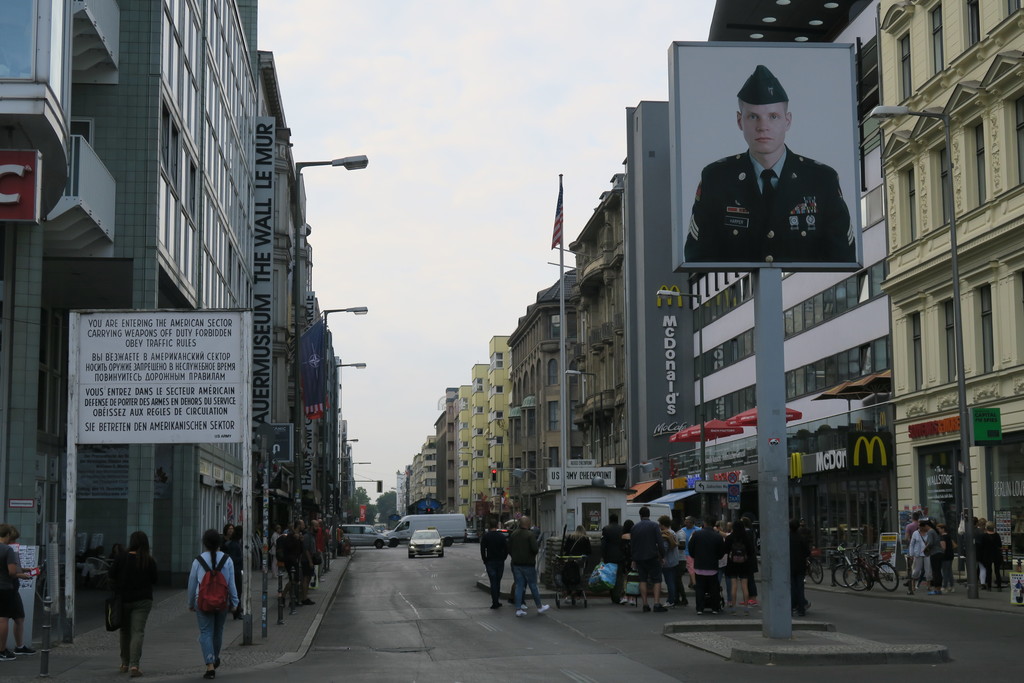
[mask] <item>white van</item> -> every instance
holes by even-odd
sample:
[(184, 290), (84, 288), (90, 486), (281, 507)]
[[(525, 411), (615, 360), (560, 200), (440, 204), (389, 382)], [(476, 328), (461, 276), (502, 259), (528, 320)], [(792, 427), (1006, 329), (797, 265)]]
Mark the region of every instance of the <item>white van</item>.
[(623, 524), (627, 519), (631, 519), (636, 523), (640, 521), (639, 512), (640, 508), (645, 506), (649, 508), (651, 521), (657, 522), (660, 516), (665, 515), (672, 517), (671, 507), (669, 504), (657, 503), (635, 503), (631, 502), (626, 504), (625, 516), (621, 521)]
[(466, 518), (461, 514), (417, 514), (403, 516), (393, 530), (385, 534), (388, 538), (390, 547), (395, 547), (401, 542), (408, 542), (414, 531), (431, 528), (435, 528), (441, 536), (445, 546), (451, 546), (454, 541), (464, 541), (466, 529)]

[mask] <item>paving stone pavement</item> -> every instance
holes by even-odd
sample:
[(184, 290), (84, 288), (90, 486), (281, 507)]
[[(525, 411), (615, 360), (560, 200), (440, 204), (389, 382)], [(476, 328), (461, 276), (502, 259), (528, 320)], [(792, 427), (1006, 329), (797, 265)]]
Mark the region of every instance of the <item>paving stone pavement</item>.
[[(277, 577), (268, 581), (267, 638), (261, 638), (262, 573), (254, 572), (250, 588), (253, 617), (251, 646), (243, 643), (243, 621), (229, 618), (225, 625), (220, 672), (271, 669), (301, 659), (308, 650), (325, 613), (330, 607), (347, 570), (351, 557), (339, 557), (332, 559), (330, 571), (321, 577), (320, 585), (309, 594), (315, 605), (298, 607), (296, 614), (290, 616), (285, 605), (283, 624), (277, 624)], [(158, 590), (147, 623), (140, 667), (146, 679), (197, 679), (205, 668), (198, 642), (198, 630), (195, 614), (187, 610), (186, 589)], [(117, 675), (119, 664), (119, 634), (107, 632), (102, 625), (76, 634), (73, 643), (54, 643), (45, 663), (41, 643), (42, 625), (37, 622), (34, 635), (37, 655), (0, 663), (0, 680), (16, 683), (38, 680), (45, 664), (49, 677), (69, 681), (108, 681)]]

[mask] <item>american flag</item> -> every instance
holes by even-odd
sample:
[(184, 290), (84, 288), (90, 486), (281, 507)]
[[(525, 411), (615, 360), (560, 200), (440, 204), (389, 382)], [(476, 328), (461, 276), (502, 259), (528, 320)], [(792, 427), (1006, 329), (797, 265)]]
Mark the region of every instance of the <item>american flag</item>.
[(559, 179), (559, 190), (555, 215), (551, 248), (553, 249), (562, 246), (563, 240), (562, 236), (563, 232), (563, 198), (562, 177), (560, 174)]

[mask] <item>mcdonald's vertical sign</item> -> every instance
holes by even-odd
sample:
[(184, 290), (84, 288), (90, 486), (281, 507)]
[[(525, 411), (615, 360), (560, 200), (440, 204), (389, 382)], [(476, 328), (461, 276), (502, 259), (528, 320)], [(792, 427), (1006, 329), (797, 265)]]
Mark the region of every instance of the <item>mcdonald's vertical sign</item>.
[(803, 457), (805, 454), (801, 452), (794, 452), (790, 454), (790, 458), (789, 465), (790, 463), (789, 479), (799, 479), (803, 477)]
[(859, 432), (851, 431), (848, 436), (848, 459), (850, 471), (877, 471), (889, 469), (894, 465), (895, 454), (893, 438), (891, 432)]

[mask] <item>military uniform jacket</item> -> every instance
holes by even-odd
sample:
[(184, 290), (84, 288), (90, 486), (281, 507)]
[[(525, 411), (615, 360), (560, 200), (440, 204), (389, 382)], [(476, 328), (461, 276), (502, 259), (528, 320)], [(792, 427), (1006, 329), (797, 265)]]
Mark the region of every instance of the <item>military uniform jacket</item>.
[(827, 165), (796, 154), (787, 148), (787, 155), (775, 189), (770, 215), (766, 215), (756, 173), (748, 152), (724, 158), (706, 166), (702, 172), (692, 211), (685, 253), (687, 262), (854, 262), (855, 250), (849, 211), (842, 195), (836, 171)]

